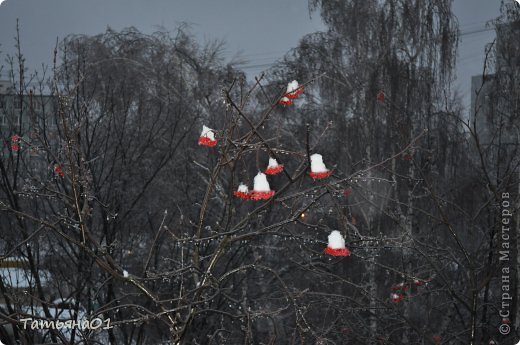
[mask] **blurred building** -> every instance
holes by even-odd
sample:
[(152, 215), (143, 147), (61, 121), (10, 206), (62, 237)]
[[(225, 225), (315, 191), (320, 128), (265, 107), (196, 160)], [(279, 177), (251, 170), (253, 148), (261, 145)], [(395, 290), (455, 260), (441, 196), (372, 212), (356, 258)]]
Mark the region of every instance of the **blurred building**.
[(481, 144), (489, 145), (492, 141), (493, 135), (493, 130), (497, 125), (493, 123), (494, 103), (490, 101), (495, 98), (494, 87), (495, 89), (494, 74), (492, 75), (481, 75), (473, 76), (471, 80), (471, 88), (472, 92), (471, 96), (470, 125), (473, 129), (474, 125)]
[[(4, 136), (6, 131), (25, 132), (29, 133), (30, 131), (43, 129), (45, 125), (51, 126), (55, 120), (50, 117), (53, 115), (54, 103), (54, 99), (38, 85), (30, 86), (25, 88), (23, 94), (20, 94), (16, 87), (10, 80), (4, 79), (0, 79), (0, 127)], [(21, 135), (24, 133), (16, 133)]]
[[(24, 92), (20, 94), (16, 85), (6, 78), (0, 80), (0, 155), (4, 158), (14, 155), (21, 155), (24, 159), (24, 166), (34, 173), (46, 168), (49, 163), (43, 153), (46, 147), (56, 146), (58, 137), (55, 110), (55, 99), (49, 93), (45, 93), (40, 85), (30, 85), (24, 88)], [(19, 138), (16, 143), (12, 141), (13, 136)]]
[(481, 146), (496, 146), (504, 147), (518, 144), (519, 133), (515, 125), (519, 123), (518, 116), (520, 93), (520, 39), (520, 21), (498, 25), (496, 31), (496, 41), (493, 74), (483, 74), (471, 77), (471, 96), (470, 125), (475, 127)]

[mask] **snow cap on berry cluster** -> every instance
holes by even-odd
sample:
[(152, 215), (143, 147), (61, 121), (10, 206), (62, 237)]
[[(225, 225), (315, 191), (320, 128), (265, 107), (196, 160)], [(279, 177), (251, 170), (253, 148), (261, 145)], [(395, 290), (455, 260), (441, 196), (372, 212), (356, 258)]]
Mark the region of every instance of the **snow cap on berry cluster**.
[(311, 164), (311, 171), (314, 173), (322, 173), (330, 171), (328, 170), (323, 162), (323, 158), (322, 155), (316, 153), (310, 156)]
[(345, 241), (343, 237), (339, 231), (335, 230), (334, 229), (328, 237), (328, 247), (332, 249), (344, 249), (345, 247)]
[(216, 140), (215, 139), (214, 133), (213, 129), (210, 128), (204, 125), (203, 124), (202, 134), (201, 132), (201, 137), (205, 137), (209, 138), (212, 141)]
[(254, 181), (254, 188), (253, 188), (255, 192), (271, 192), (270, 187), (265, 174), (261, 172), (260, 172), (255, 176)]

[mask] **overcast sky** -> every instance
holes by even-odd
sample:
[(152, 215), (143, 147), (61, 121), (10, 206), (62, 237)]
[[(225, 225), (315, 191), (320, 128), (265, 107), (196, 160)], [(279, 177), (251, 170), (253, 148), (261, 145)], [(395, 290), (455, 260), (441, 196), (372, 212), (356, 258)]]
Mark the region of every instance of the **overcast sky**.
[[(5, 0), (0, 6), (0, 63), (4, 60), (7, 53), (13, 53), (16, 19), (19, 18), (21, 27), (22, 49), (27, 61), (27, 66), (33, 68), (50, 63), (56, 38), (61, 39), (71, 33), (97, 34), (104, 31), (108, 25), (117, 30), (131, 25), (144, 32), (151, 33), (161, 26), (171, 31), (182, 22), (190, 23), (194, 34), (199, 40), (223, 39), (227, 42), (225, 55), (230, 59), (240, 53), (248, 62), (244, 67), (249, 75), (257, 74), (281, 57), (291, 48), (296, 46), (303, 35), (324, 29), (317, 12), (309, 16), (307, 0), (90, 0)], [(493, 39), (494, 31), (484, 31), (486, 22), (498, 15), (500, 0), (454, 0), (454, 11), (459, 20), (459, 25), (462, 32), (459, 54), (456, 85), (468, 103), (470, 92), (470, 77), (482, 71), (484, 45)]]

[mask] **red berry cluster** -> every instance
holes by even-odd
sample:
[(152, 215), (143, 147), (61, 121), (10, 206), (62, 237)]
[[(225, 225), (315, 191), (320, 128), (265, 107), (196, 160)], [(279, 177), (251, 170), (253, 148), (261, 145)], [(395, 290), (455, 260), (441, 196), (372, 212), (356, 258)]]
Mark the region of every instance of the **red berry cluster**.
[(15, 134), (11, 136), (11, 150), (15, 152), (18, 152), (20, 149), (20, 145), (21, 137)]

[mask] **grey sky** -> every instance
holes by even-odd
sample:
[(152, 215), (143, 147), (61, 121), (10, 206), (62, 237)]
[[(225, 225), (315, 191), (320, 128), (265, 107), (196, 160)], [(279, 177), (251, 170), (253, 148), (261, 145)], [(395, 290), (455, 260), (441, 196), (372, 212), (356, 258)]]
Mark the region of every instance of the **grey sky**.
[[(151, 33), (161, 26), (172, 31), (180, 22), (189, 22), (192, 26), (192, 31), (200, 40), (221, 39), (226, 40), (226, 56), (230, 58), (241, 52), (243, 57), (249, 61), (245, 67), (249, 75), (257, 74), (281, 57), (291, 48), (296, 46), (299, 40), (304, 34), (322, 30), (323, 26), (316, 12), (310, 19), (306, 0), (87, 0), (6, 0), (0, 6), (0, 38), (1, 62), (5, 57), (5, 53), (13, 53), (16, 17), (20, 19), (21, 26), (22, 50), (27, 59), (27, 67), (36, 68), (43, 63), (48, 64), (51, 60), (56, 37), (62, 38), (70, 33), (96, 34), (104, 31), (108, 25), (116, 30), (133, 25), (144, 32)], [(482, 67), (484, 45), (492, 40), (495, 33), (491, 31), (474, 32), (484, 28), (486, 21), (498, 15), (500, 0), (454, 0), (454, 11), (458, 18), (461, 30), (464, 34), (461, 38), (459, 54), (456, 85), (467, 102), (470, 94), (470, 76), (481, 72)]]
[[(194, 34), (201, 40), (224, 39), (227, 43), (226, 56), (231, 57), (242, 51), (242, 56), (250, 61), (249, 65), (253, 66), (271, 63), (282, 56), (288, 49), (297, 45), (299, 39), (306, 33), (317, 31), (323, 28), (318, 14), (310, 19), (306, 0), (165, 0), (6, 0), (0, 7), (0, 49), (5, 52), (12, 51), (13, 40), (16, 18), (20, 19), (23, 50), (30, 66), (37, 66), (44, 61), (49, 61), (57, 36), (62, 38), (69, 33), (80, 33), (95, 34), (104, 31), (108, 25), (116, 30), (133, 25), (144, 32), (151, 33), (161, 26), (171, 30), (182, 22), (190, 23)], [(248, 73), (261, 72), (262, 66), (248, 68)]]

